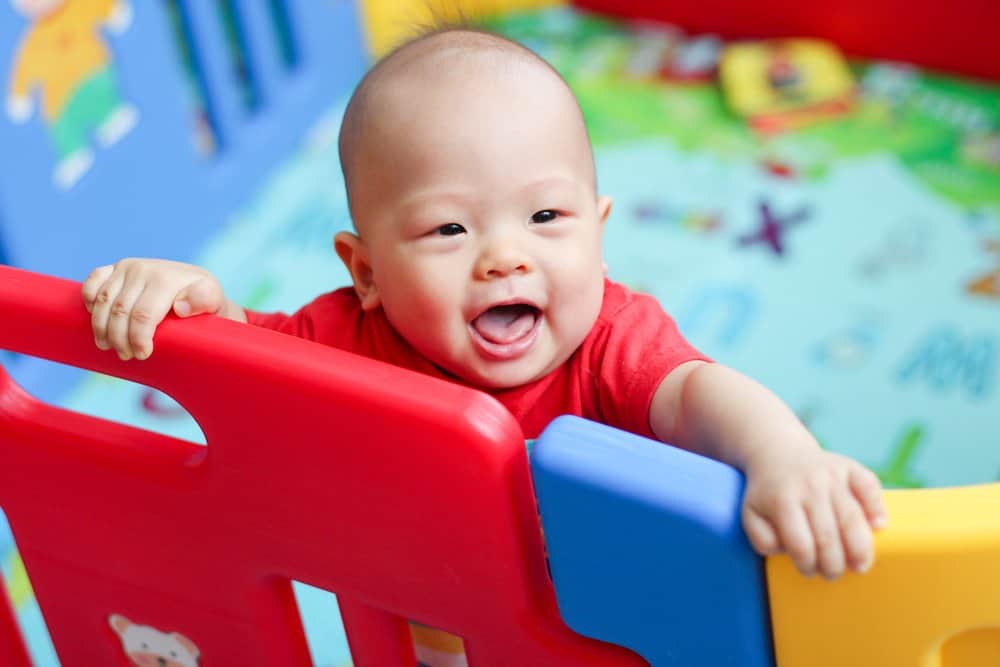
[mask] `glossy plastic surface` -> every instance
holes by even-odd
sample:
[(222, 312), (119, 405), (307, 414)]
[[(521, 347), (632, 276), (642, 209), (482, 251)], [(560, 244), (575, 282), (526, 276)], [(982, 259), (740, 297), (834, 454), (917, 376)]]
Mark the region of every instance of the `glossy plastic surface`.
[(295, 579), (339, 594), (357, 667), (389, 667), (415, 664), (402, 619), (413, 619), (463, 636), (472, 666), (643, 665), (629, 651), (576, 635), (560, 621), (546, 569), (523, 436), (509, 413), (485, 394), (280, 334), (211, 317), (167, 321), (158, 329), (156, 354), (144, 363), (125, 363), (95, 348), (77, 283), (0, 266), (0, 347), (80, 366), (156, 387), (178, 400), (198, 421), (209, 443), (205, 447), (54, 408), (30, 398), (4, 376), (0, 389), (0, 498), (64, 667), (129, 664), (108, 619), (116, 613), (144, 626), (183, 635), (199, 648), (202, 665), (307, 665), (309, 660), (289, 581)]
[(719, 462), (583, 419), (565, 416), (550, 424), (532, 449), (531, 462), (550, 565), (561, 613), (568, 624), (579, 633), (632, 648), (655, 666), (712, 667), (716, 666), (773, 667), (763, 559), (753, 552), (739, 522), (743, 480), (740, 472)]
[(840, 667), (844, 665), (878, 665), (882, 667), (989, 667), (1000, 664), (1000, 484), (924, 490), (895, 490), (885, 494), (890, 526), (876, 537), (877, 560), (872, 570), (862, 576), (849, 575), (834, 584), (800, 576), (787, 558), (770, 558), (767, 564), (775, 638), (775, 651), (781, 665), (809, 665), (813, 667)]

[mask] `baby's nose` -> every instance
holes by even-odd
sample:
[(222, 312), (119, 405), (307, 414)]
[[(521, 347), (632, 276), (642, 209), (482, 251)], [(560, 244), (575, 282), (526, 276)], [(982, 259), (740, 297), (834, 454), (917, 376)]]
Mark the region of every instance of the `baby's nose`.
[(476, 271), (480, 276), (488, 279), (504, 277), (514, 274), (520, 274), (530, 272), (531, 262), (527, 255), (512, 243), (494, 243), (481, 254)]
[(512, 274), (523, 273), (527, 273), (527, 266), (525, 263), (511, 262), (505, 262), (501, 263), (497, 263), (491, 268), (487, 270), (486, 277), (504, 277)]

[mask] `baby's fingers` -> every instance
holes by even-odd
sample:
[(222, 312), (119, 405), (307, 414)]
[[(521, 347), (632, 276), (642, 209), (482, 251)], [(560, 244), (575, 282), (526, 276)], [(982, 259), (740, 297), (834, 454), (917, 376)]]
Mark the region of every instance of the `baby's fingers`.
[(135, 305), (145, 289), (145, 285), (141, 282), (134, 280), (126, 280), (117, 297), (112, 301), (107, 326), (107, 339), (111, 347), (115, 349), (122, 360), (129, 360), (135, 355), (130, 329), (133, 322)]
[(172, 291), (160, 285), (147, 285), (132, 307), (128, 323), (128, 340), (129, 346), (137, 359), (144, 360), (152, 354), (154, 332), (173, 306), (174, 296)]
[(866, 572), (871, 566), (874, 559), (873, 539), (867, 517), (856, 499), (846, 492), (835, 494), (834, 501), (845, 553), (849, 567), (853, 570), (860, 573)]
[(90, 308), (92, 329), (96, 345), (100, 350), (107, 350), (111, 348), (111, 344), (108, 338), (108, 329), (111, 310), (113, 304), (120, 294), (124, 281), (124, 277), (120, 271), (113, 271), (102, 284), (98, 287)]
[(214, 314), (220, 310), (225, 302), (223, 291), (216, 280), (209, 278), (201, 278), (181, 290), (174, 301), (173, 308), (176, 314), (181, 317), (186, 317), (203, 313)]
[(754, 549), (762, 556), (774, 555), (781, 552), (780, 541), (774, 529), (769, 521), (755, 511), (744, 506), (743, 513), (743, 526), (749, 540)]
[(881, 483), (876, 475), (871, 471), (859, 464), (854, 464), (848, 474), (848, 481), (851, 491), (863, 509), (872, 528), (879, 529), (887, 525), (888, 517), (883, 498)]
[(104, 284), (111, 275), (114, 267), (110, 265), (106, 265), (95, 268), (89, 275), (84, 282), (81, 290), (83, 299), (88, 312), (92, 312), (94, 304), (98, 297), (98, 291)]
[(812, 531), (805, 511), (801, 503), (785, 503), (777, 521), (777, 529), (782, 548), (793, 561), (799, 571), (808, 576), (815, 574), (817, 563), (817, 555)]
[(842, 544), (841, 532), (832, 504), (827, 496), (820, 496), (813, 499), (807, 506), (807, 512), (811, 526), (817, 554), (818, 570), (828, 579), (833, 579), (838, 577), (843, 573), (845, 565), (845, 556)]

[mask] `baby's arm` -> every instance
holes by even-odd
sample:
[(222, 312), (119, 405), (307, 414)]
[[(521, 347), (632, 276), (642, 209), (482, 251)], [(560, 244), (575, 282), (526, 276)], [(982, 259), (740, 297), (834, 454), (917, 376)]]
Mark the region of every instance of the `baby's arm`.
[(95, 342), (101, 350), (114, 349), (122, 360), (148, 358), (153, 350), (153, 336), (155, 329), (171, 310), (180, 317), (208, 313), (242, 322), (247, 321), (244, 309), (226, 298), (218, 281), (207, 271), (196, 266), (166, 260), (146, 259), (124, 259), (114, 264), (95, 268), (82, 286), (83, 299), (91, 317)]
[(746, 473), (747, 485), (742, 512), (744, 528), (755, 549), (764, 556), (786, 552), (801, 572), (835, 578), (848, 567), (861, 573), (869, 568), (874, 558), (871, 530), (885, 525), (886, 517), (879, 480), (871, 471), (849, 458), (822, 450), (816, 441), (784, 403), (764, 387), (736, 371), (717, 364), (695, 361), (681, 365), (666, 377), (655, 392), (650, 411), (650, 426), (660, 439), (733, 465)]

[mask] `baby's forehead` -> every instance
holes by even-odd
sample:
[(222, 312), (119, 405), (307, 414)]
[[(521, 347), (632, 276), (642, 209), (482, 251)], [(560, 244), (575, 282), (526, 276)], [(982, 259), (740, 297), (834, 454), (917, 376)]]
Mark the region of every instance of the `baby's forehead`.
[(455, 29), (433, 33), (409, 42), (380, 61), (379, 66), (390, 68), (397, 66), (418, 65), (428, 60), (451, 53), (460, 52), (463, 56), (491, 58), (498, 63), (518, 61), (547, 65), (546, 62), (525, 46), (501, 36), (471, 29)]
[[(423, 143), (409, 141), (428, 127), (437, 136), (453, 123), (467, 127), (469, 118), (477, 119), (477, 110), (485, 117), (493, 117), (492, 110), (519, 105), (519, 111), (526, 106), (544, 105), (544, 117), (558, 116), (557, 126), (569, 128), (586, 153), (585, 160), (592, 163), (589, 141), (578, 102), (567, 84), (551, 66), (526, 47), (496, 35), (466, 30), (450, 30), (416, 40), (386, 57), (362, 81), (348, 106), (341, 132), (341, 158), (350, 196), (356, 164), (382, 164), (376, 157), (390, 145)], [(531, 115), (515, 114), (522, 122), (531, 123), (534, 119)], [(489, 124), (485, 122), (480, 131), (486, 134)]]
[[(567, 84), (549, 65), (524, 47), (473, 33), (454, 37), (449, 35), (415, 44), (412, 53), (401, 55), (398, 62), (390, 63), (355, 110), (374, 136), (391, 137), (398, 141), (428, 129), (449, 134), (447, 128), (470, 123), (481, 123), (480, 132), (488, 135), (498, 120), (519, 118), (520, 122), (533, 125), (554, 115), (568, 126), (584, 126), (577, 100)], [(537, 108), (537, 114), (523, 112)], [(373, 140), (373, 148), (383, 142)]]
[(406, 96), (423, 98), (441, 95), (441, 91), (450, 89), (458, 93), (480, 91), (491, 85), (536, 86), (539, 94), (551, 94), (558, 89), (567, 98), (575, 99), (563, 80), (548, 63), (523, 46), (492, 35), (475, 33), (456, 32), (438, 35), (415, 43), (392, 57), (376, 74), (371, 88), (373, 93), (384, 92), (383, 100), (392, 96), (393, 91), (404, 89)]

